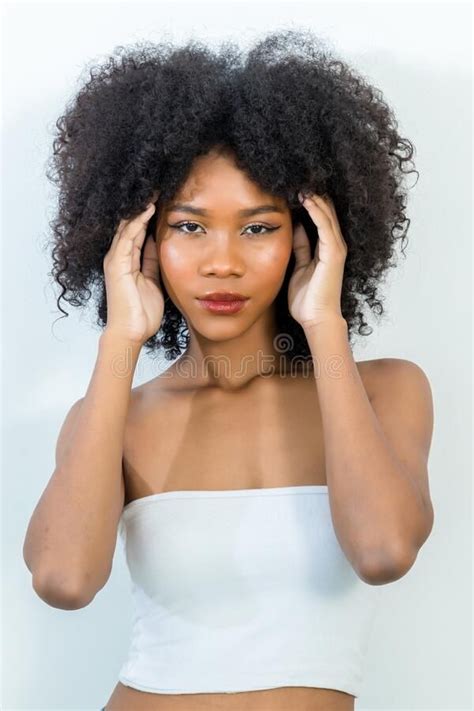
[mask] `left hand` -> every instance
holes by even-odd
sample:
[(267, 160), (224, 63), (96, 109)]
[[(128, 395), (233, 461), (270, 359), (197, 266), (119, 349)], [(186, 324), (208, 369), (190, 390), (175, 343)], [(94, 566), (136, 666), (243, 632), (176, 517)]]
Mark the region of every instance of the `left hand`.
[(296, 264), (288, 286), (288, 303), (290, 315), (304, 328), (320, 323), (329, 319), (342, 318), (341, 307), (341, 298), (342, 282), (347, 251), (347, 245), (342, 235), (333, 202), (329, 196), (322, 197), (314, 194), (304, 200), (303, 204), (317, 227), (319, 238), (316, 245), (314, 258), (311, 260), (309, 239), (302, 224), (296, 225), (293, 235), (293, 247), (295, 254)]

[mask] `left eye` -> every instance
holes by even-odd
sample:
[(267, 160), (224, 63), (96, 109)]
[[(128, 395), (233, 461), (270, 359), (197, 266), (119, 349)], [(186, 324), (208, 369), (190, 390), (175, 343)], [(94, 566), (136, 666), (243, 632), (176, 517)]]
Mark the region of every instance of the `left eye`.
[[(279, 227), (268, 227), (259, 223), (255, 223), (250, 225), (245, 229), (256, 228), (262, 228), (266, 232), (256, 232), (250, 233), (256, 236), (272, 232)], [(197, 223), (188, 221), (174, 225), (168, 225), (172, 228), (176, 229), (185, 233), (186, 234), (193, 234), (198, 233), (194, 230), (188, 231), (180, 229), (185, 226), (191, 225), (199, 227)]]
[(261, 224), (256, 223), (256, 224), (249, 225), (246, 229), (257, 227), (255, 228), (264, 228), (262, 229), (266, 231), (265, 232), (251, 233), (255, 235), (270, 233), (279, 228), (275, 227), (271, 228)]

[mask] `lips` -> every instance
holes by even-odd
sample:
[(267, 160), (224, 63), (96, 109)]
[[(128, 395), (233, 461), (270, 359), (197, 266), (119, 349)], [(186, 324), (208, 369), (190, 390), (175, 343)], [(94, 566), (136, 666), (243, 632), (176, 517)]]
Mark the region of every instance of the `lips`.
[(243, 301), (249, 298), (241, 294), (234, 292), (213, 292), (197, 298), (207, 301), (226, 302), (230, 302)]
[(218, 295), (214, 293), (205, 298), (198, 298), (197, 300), (202, 308), (214, 314), (218, 314), (222, 315), (229, 314), (233, 314), (238, 312), (245, 308), (250, 299), (249, 297), (244, 297), (241, 295), (229, 294), (227, 293)]

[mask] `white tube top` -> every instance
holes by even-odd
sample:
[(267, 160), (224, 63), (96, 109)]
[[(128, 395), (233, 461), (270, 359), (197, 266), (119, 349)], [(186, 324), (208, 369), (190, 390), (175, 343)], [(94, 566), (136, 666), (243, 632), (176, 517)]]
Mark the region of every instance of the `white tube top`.
[(145, 692), (171, 694), (235, 692), (290, 686), (328, 688), (359, 696), (365, 671), (365, 659), (381, 586), (368, 585), (358, 577), (339, 545), (332, 523), (327, 485), (303, 485), (259, 489), (170, 491), (149, 495), (126, 504), (118, 526), (131, 578), (133, 619), (130, 649), (118, 675), (121, 683)]

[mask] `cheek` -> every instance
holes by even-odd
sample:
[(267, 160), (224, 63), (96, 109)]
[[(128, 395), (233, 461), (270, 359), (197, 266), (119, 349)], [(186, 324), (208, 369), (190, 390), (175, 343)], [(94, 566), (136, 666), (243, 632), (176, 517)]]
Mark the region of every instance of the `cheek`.
[[(265, 282), (269, 283), (280, 280), (285, 272), (292, 253), (292, 241), (288, 239), (270, 244), (248, 256), (247, 266), (259, 275)], [(188, 279), (192, 278), (195, 274), (196, 264), (188, 250), (183, 250), (177, 242), (165, 241), (160, 245), (159, 258), (161, 271), (167, 281), (177, 286), (180, 282), (186, 284)]]
[(179, 246), (170, 242), (165, 242), (160, 246), (159, 258), (161, 270), (166, 278), (171, 281), (179, 283), (183, 279), (187, 278), (192, 270), (192, 264), (189, 258), (186, 258)]
[(269, 278), (272, 279), (278, 278), (286, 269), (291, 255), (291, 245), (286, 242), (280, 242), (270, 246), (267, 249), (263, 250), (259, 256), (259, 267), (266, 271)]

